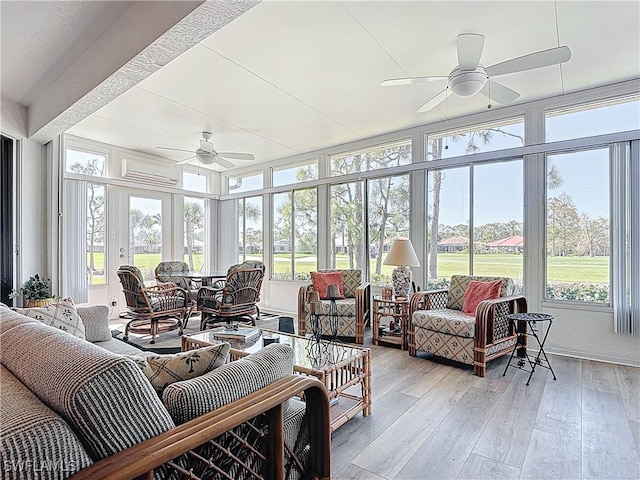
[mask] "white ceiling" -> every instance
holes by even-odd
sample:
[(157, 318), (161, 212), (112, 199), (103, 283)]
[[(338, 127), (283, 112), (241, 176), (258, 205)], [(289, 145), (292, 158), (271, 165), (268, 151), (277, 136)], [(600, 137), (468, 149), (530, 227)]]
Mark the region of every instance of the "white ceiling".
[[(498, 77), (500, 82), (521, 93), (519, 103), (640, 77), (640, 1), (520, 1), (498, 2), (476, 1), (374, 1), (306, 1), (288, 2), (264, 1), (154, 73), (116, 99), (74, 126), (68, 133), (180, 161), (190, 154), (158, 150), (157, 146), (196, 150), (201, 130), (211, 131), (217, 151), (252, 152), (260, 163), (443, 119), (443, 108), (417, 115), (416, 109), (445, 87), (444, 82), (398, 87), (380, 87), (382, 79), (404, 76), (446, 75), (457, 65), (456, 40), (458, 33), (473, 32), (485, 34), (485, 45), (481, 63), (486, 66), (539, 50), (568, 44), (573, 58), (566, 64)], [(487, 101), (479, 95), (466, 99), (450, 96), (447, 108), (449, 118), (484, 111)], [(11, 94), (26, 105), (33, 94), (28, 81), (9, 75)], [(41, 70), (50, 71), (51, 58), (57, 58), (50, 48), (43, 47), (32, 56), (47, 59)], [(92, 15), (101, 14), (99, 5), (91, 6)], [(3, 58), (2, 90), (5, 94), (5, 67)], [(40, 38), (38, 44), (51, 44), (52, 38)], [(4, 44), (5, 6), (2, 2)], [(116, 18), (118, 11), (110, 10), (110, 18)], [(248, 162), (233, 161), (242, 167)]]

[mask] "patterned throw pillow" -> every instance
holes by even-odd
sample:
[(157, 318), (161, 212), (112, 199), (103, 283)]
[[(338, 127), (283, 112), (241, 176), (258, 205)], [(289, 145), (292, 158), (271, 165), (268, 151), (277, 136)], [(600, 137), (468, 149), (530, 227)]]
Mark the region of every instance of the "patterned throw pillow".
[(73, 303), (70, 299), (65, 299), (59, 302), (51, 304), (45, 307), (29, 308), (24, 309), (16, 308), (15, 311), (28, 317), (36, 319), (50, 326), (67, 332), (82, 339), (86, 339), (85, 331), (85, 327)]
[(207, 347), (169, 355), (159, 355), (153, 354), (142, 357), (127, 356), (135, 361), (145, 375), (149, 379), (157, 393), (161, 395), (166, 386), (172, 383), (197, 377), (209, 372), (223, 365), (226, 361), (230, 348), (230, 343), (222, 343)]
[(311, 272), (311, 278), (314, 290), (318, 292), (321, 299), (328, 299), (327, 288), (330, 285), (338, 285), (339, 291), (338, 298), (344, 298), (343, 279), (341, 272)]

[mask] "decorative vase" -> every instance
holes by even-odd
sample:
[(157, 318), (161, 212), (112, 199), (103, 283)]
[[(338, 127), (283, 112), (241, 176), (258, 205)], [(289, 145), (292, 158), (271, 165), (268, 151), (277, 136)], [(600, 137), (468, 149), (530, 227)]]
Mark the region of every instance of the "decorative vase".
[(393, 288), (394, 292), (397, 297), (407, 297), (411, 283), (411, 269), (406, 266), (397, 266), (392, 272), (392, 278)]
[(26, 307), (28, 308), (32, 308), (45, 307), (53, 303), (54, 303), (54, 298), (48, 298), (44, 299), (28, 299), (27, 302)]

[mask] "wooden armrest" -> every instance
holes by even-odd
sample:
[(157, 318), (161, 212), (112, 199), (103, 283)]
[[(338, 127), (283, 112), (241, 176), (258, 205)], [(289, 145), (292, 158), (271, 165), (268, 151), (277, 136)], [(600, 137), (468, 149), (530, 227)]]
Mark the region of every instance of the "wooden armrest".
[[(273, 414), (269, 425), (282, 427), (282, 405), (287, 399), (304, 394), (308, 414), (306, 416), (308, 422), (311, 449), (306, 467), (312, 478), (330, 479), (330, 432), (329, 401), (327, 391), (323, 384), (314, 378), (297, 375), (290, 375), (236, 401), (190, 421), (146, 441), (99, 461), (70, 477), (77, 480), (92, 479), (131, 479), (144, 475), (148, 478), (153, 478), (153, 470), (202, 445), (265, 412)], [(284, 455), (284, 439), (280, 433), (269, 428), (269, 431), (280, 454)], [(278, 462), (276, 458), (269, 458), (274, 465), (274, 478), (281, 478), (284, 473), (282, 461)]]
[(410, 296), (409, 315), (410, 319), (414, 311), (421, 310), (426, 310), (434, 308), (434, 304), (443, 304), (445, 309), (448, 295), (448, 289), (435, 289), (433, 290), (427, 290), (414, 293)]

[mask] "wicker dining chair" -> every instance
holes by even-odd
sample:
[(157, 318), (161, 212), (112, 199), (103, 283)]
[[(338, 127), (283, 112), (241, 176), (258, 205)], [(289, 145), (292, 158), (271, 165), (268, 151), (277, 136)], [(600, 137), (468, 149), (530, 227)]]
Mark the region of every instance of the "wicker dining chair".
[(214, 286), (204, 286), (199, 289), (197, 303), (201, 313), (201, 331), (216, 323), (230, 322), (236, 319), (244, 319), (248, 323), (255, 326), (260, 314), (258, 303), (260, 299), (260, 290), (264, 276), (265, 266), (261, 261), (247, 261), (230, 267), (225, 280), (218, 280)]
[(190, 271), (188, 264), (182, 261), (163, 261), (158, 264), (155, 269), (155, 278), (158, 283), (174, 283), (178, 286), (188, 291), (191, 295), (191, 299), (195, 302), (197, 298), (197, 293), (200, 286), (195, 280), (181, 275)]
[(127, 306), (126, 313), (131, 320), (125, 326), (124, 341), (128, 340), (129, 333), (144, 333), (152, 335), (151, 344), (155, 343), (155, 338), (157, 334), (178, 329), (181, 336), (187, 323), (192, 303), (188, 291), (172, 283), (162, 283), (152, 287), (145, 287), (142, 274), (138, 268), (132, 265), (121, 265), (117, 271), (123, 290)]

